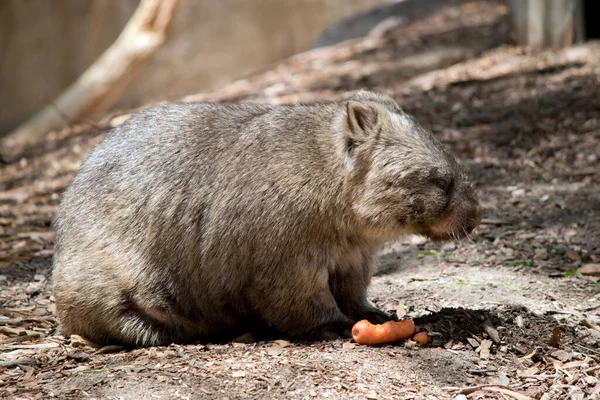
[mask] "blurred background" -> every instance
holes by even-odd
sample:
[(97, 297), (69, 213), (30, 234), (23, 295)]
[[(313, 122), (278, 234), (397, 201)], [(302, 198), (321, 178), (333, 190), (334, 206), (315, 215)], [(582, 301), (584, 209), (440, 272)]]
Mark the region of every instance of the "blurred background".
[[(211, 87), (215, 87), (307, 49), (328, 25), (382, 3), (384, 0), (302, 0), (298, 1), (266, 0), (180, 0), (165, 43), (156, 53), (136, 81), (127, 89), (115, 106), (119, 108), (135, 107), (151, 101), (173, 99)], [(9, 132), (38, 110), (50, 102), (72, 83), (114, 42), (138, 6), (139, 0), (1, 0), (0, 5), (0, 78), (0, 136)]]
[[(58, 1), (36, 0), (5, 0), (0, 3), (0, 49), (2, 56), (0, 68), (0, 138), (12, 132), (17, 136), (37, 141), (44, 133), (68, 123), (95, 120), (109, 110), (137, 107), (151, 102), (175, 100), (185, 95), (217, 88), (227, 82), (270, 67), (289, 56), (317, 47), (332, 45), (348, 39), (369, 35), (382, 36), (398, 27), (447, 6), (469, 2), (457, 0), (305, 0), (293, 1), (271, 0), (166, 0), (161, 5), (173, 8), (165, 29), (160, 29), (160, 43), (142, 57), (144, 61), (130, 67), (124, 55), (119, 63), (125, 77), (104, 83), (94, 83), (90, 76), (76, 94), (69, 93), (69, 101), (55, 100), (118, 38), (137, 8), (142, 8), (140, 0), (64, 0)], [(587, 0), (508, 0), (513, 29), (511, 36), (513, 44), (558, 48), (598, 36), (598, 29), (591, 19), (598, 2)], [(114, 86), (92, 99), (84, 98), (102, 84)], [(101, 74), (111, 63), (105, 63), (94, 75)], [(44, 108), (46, 112), (30, 121), (31, 117)], [(125, 39), (133, 42), (134, 34)], [(85, 103), (77, 110), (77, 102)]]

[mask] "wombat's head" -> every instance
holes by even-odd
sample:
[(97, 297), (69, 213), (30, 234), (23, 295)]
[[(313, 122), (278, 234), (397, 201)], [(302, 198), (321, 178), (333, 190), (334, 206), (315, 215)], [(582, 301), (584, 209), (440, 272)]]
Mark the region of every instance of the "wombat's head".
[(344, 161), (347, 182), (351, 193), (352, 208), (358, 220), (384, 236), (411, 233), (424, 235), (434, 240), (458, 239), (471, 233), (482, 219), (482, 210), (475, 192), (456, 160), (449, 152), (432, 134), (415, 123), (410, 117), (403, 113), (395, 102), (389, 97), (361, 91), (348, 101), (342, 116), (338, 119), (338, 152)]

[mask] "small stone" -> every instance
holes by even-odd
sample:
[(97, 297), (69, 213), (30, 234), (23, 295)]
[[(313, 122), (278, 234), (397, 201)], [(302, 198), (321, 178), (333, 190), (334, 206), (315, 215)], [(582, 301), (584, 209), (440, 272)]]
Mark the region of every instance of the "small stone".
[(573, 261), (579, 261), (580, 259), (580, 257), (578, 253), (572, 249), (571, 248), (567, 248), (566, 253), (567, 258), (568, 258)]
[(509, 259), (515, 258), (514, 257), (515, 253), (514, 249), (506, 247), (507, 248), (502, 248), (501, 251), (502, 254)]
[(495, 377), (490, 380), (490, 383), (493, 384), (503, 386), (507, 386), (510, 384), (510, 380), (507, 375), (506, 375), (502, 373), (498, 373)]
[(110, 123), (109, 121), (110, 127), (114, 127), (122, 125), (125, 122), (133, 115), (131, 114), (126, 114), (118, 116), (117, 116), (111, 119)]
[(536, 248), (534, 253), (534, 257), (533, 258), (537, 260), (547, 260), (548, 258), (548, 252), (545, 248), (541, 247), (542, 248)]
[(600, 264), (592, 263), (587, 263), (589, 264), (585, 264), (577, 270), (581, 273), (581, 274), (589, 276), (595, 276), (600, 277)]
[(420, 245), (425, 243), (429, 240), (428, 239), (422, 236), (415, 235), (411, 236), (408, 243), (414, 246)]
[(41, 308), (39, 307), (34, 310), (33, 309), (33, 314), (37, 316), (45, 316), (49, 314), (48, 310), (45, 308)]
[(571, 238), (577, 235), (577, 231), (573, 229), (569, 229), (564, 232), (564, 236), (567, 238)]
[(441, 250), (445, 252), (450, 252), (456, 249), (456, 244), (452, 242), (448, 242), (442, 246)]
[(342, 344), (342, 348), (345, 349), (354, 349), (356, 346), (356, 344), (348, 342), (346, 342)]
[(90, 358), (89, 354), (81, 351), (73, 351), (67, 353), (67, 357), (76, 361), (86, 361)]
[(522, 188), (511, 191), (511, 196), (514, 197), (521, 197), (525, 195), (525, 189)]
[(274, 344), (266, 349), (268, 355), (269, 354), (271, 356), (278, 356), (282, 354), (283, 352), (283, 348), (277, 344)]
[(289, 346), (290, 346), (290, 342), (289, 342), (285, 340), (275, 340), (274, 343), (278, 344), (280, 347), (285, 348)]
[(88, 343), (87, 341), (80, 336), (75, 334), (74, 334), (70, 336), (70, 342), (71, 346), (76, 347), (85, 347)]
[(235, 377), (245, 377), (246, 375), (245, 371), (233, 371), (232, 376)]
[(566, 203), (562, 200), (556, 200), (554, 203), (556, 207), (564, 210), (566, 207)]
[(551, 353), (552, 358), (553, 357), (564, 363), (570, 360), (574, 357), (574, 354), (563, 350), (557, 350)]
[(551, 197), (547, 194), (543, 196), (538, 200), (543, 203), (547, 202), (550, 198)]
[(576, 267), (572, 265), (568, 264), (561, 264), (563, 265), (559, 265), (558, 269), (562, 271), (570, 271), (576, 269)]

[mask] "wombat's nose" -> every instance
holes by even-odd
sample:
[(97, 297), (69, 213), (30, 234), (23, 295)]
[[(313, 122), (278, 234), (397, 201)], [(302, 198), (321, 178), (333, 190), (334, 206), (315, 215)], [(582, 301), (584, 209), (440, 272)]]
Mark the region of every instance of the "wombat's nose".
[(470, 209), (467, 215), (467, 224), (466, 228), (469, 234), (479, 225), (483, 217), (483, 210), (479, 203), (475, 203)]

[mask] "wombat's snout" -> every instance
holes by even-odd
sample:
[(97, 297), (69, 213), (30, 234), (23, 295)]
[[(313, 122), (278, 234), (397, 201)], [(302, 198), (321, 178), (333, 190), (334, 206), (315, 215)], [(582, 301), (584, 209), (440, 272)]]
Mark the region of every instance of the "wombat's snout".
[(466, 220), (464, 226), (469, 235), (481, 222), (483, 217), (483, 210), (481, 206), (478, 202), (474, 202), (471, 206), (467, 213), (465, 220)]
[(460, 208), (454, 210), (444, 218), (432, 225), (426, 235), (431, 239), (436, 241), (462, 238), (469, 235), (480, 223), (483, 216), (483, 212), (482, 208), (477, 200), (473, 199)]

